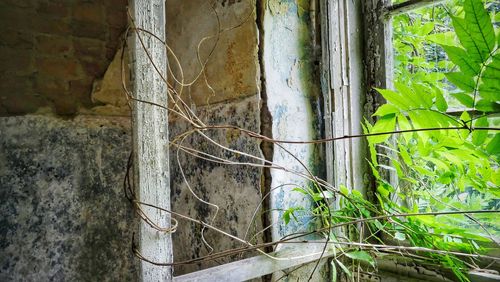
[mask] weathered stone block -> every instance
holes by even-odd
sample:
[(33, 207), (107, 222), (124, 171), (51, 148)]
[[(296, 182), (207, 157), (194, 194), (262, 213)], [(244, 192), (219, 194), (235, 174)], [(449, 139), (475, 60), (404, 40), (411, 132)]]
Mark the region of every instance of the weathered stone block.
[(104, 5), (108, 8), (117, 9), (121, 9), (121, 7), (125, 7), (127, 4), (127, 0), (106, 0), (105, 2), (104, 0)]
[(71, 31), (71, 25), (73, 25), (68, 22), (57, 18), (52, 18), (39, 16), (35, 16), (32, 20), (33, 23), (31, 29), (36, 32), (51, 34), (60, 35), (70, 35)]
[(102, 59), (98, 61), (94, 60), (90, 60), (82, 59), (80, 62), (85, 73), (88, 79), (89, 78), (100, 78), (104, 74), (106, 67), (108, 63), (103, 57)]
[(72, 48), (72, 40), (68, 37), (56, 36), (46, 35), (40, 35), (36, 37), (37, 47), (37, 53), (48, 54), (52, 55), (56, 54), (60, 56), (67, 54)]
[(27, 91), (31, 90), (32, 86), (33, 77), (30, 75), (15, 75), (8, 73), (0, 73), (0, 81), (3, 83), (0, 83), (0, 93), (13, 92), (15, 93), (10, 95), (18, 94), (16, 92), (21, 91)]
[(78, 118), (72, 121), (64, 121), (55, 118), (38, 116), (0, 118), (0, 211), (2, 215), (0, 229), (0, 281), (138, 281), (136, 260), (130, 250), (130, 246), (135, 218), (129, 204), (123, 196), (122, 184), (130, 147), (129, 119), (90, 119)]
[(78, 101), (71, 95), (72, 96), (64, 95), (59, 95), (56, 99), (52, 100), (55, 110), (58, 115), (74, 115), (77, 111), (77, 105)]
[[(106, 10), (106, 22), (110, 27), (121, 28), (127, 23), (127, 16), (126, 11), (124, 6), (118, 6), (114, 7), (108, 7)], [(124, 7), (122, 8), (119, 7)]]
[[(257, 230), (262, 230), (261, 216), (257, 216), (255, 222), (251, 222), (253, 212), (258, 207), (262, 197), (260, 189), (261, 168), (241, 165), (223, 165), (197, 158), (185, 153), (181, 152), (177, 161), (177, 150), (172, 145), (170, 164), (171, 174), (172, 210), (206, 222), (211, 222), (215, 212), (215, 208), (199, 201), (192, 194), (185, 183), (180, 170), (182, 166), (186, 179), (194, 193), (204, 200), (216, 205), (220, 208), (218, 215), (213, 223), (215, 226), (241, 238), (244, 238), (248, 225), (250, 229), (247, 239), (251, 238)], [(201, 119), (212, 124), (230, 124), (255, 131), (259, 130), (259, 117), (258, 113), (259, 103), (259, 97), (255, 96), (228, 103), (220, 103), (216, 105), (199, 107), (196, 110)], [(201, 237), (201, 226), (195, 223), (183, 222), (173, 235), (174, 249), (174, 257), (178, 260), (185, 260), (205, 255), (209, 252)], [(261, 156), (258, 142), (242, 134), (225, 130), (206, 131), (206, 134), (222, 145), (257, 156)], [(259, 161), (240, 155), (221, 150), (206, 139), (196, 134), (185, 140), (183, 144), (213, 155), (233, 161), (260, 163)], [(216, 252), (242, 246), (243, 245), (219, 233), (207, 229), (204, 236)], [(177, 135), (184, 132), (190, 127), (181, 119), (169, 121), (171, 140)], [(176, 267), (175, 271), (179, 274), (193, 271), (210, 266), (214, 266), (215, 262), (202, 262), (204, 263)], [(238, 256), (222, 258), (219, 264), (242, 258)], [(245, 253), (243, 257), (251, 256), (255, 253)], [(257, 234), (256, 241), (261, 241), (262, 237)]]
[(24, 8), (27, 8), (32, 7), (35, 0), (2, 0), (3, 4), (8, 5)]
[(82, 38), (73, 38), (73, 42), (76, 56), (79, 57), (83, 56), (93, 58), (100, 58), (104, 55), (105, 51), (105, 42), (101, 40)]
[(124, 25), (120, 26), (122, 27), (110, 27), (108, 30), (108, 39), (106, 43), (106, 47), (108, 48), (112, 48), (115, 50), (122, 47), (122, 40), (121, 36), (124, 34), (125, 30)]
[(48, 2), (38, 1), (38, 6), (36, 10), (37, 14), (41, 14), (45, 16), (46, 15), (59, 18), (64, 18), (69, 16), (70, 12), (70, 7), (67, 3), (57, 2), (52, 1)]
[(90, 94), (92, 90), (92, 81), (91, 81), (87, 79), (83, 79), (79, 80), (76, 80), (70, 81), (69, 86), (70, 84), (70, 92), (71, 94), (80, 105), (84, 107), (89, 108), (93, 105), (93, 102), (91, 101)]
[(93, 1), (95, 2), (81, 3), (76, 4), (73, 10), (73, 18), (79, 21), (93, 23), (103, 23), (103, 7), (101, 1)]
[[(113, 60), (106, 70), (103, 78), (94, 81), (92, 95), (91, 93), (91, 98), (94, 103), (103, 104), (92, 108), (93, 113), (108, 115), (106, 114), (119, 115), (129, 115), (130, 111), (122, 84), (121, 59), (121, 49), (116, 52)], [(125, 84), (130, 88), (129, 71), (127, 67), (129, 63), (127, 52), (125, 52), (123, 65), (125, 66), (124, 74)]]
[(35, 86), (34, 88), (36, 92), (45, 96), (51, 99), (57, 99), (61, 95), (67, 92), (69, 88), (68, 86), (68, 82), (64, 80), (58, 79), (54, 79), (53, 77), (44, 75), (38, 75), (35, 79)]
[(36, 68), (40, 74), (66, 80), (69, 80), (78, 78), (80, 74), (80, 66), (78, 62), (74, 59), (68, 59), (60, 57), (49, 57), (45, 58), (36, 58)]
[[(21, 98), (7, 104), (14, 105), (12, 111), (22, 115), (21, 109), (23, 104), (18, 102), (22, 97), (37, 94), (42, 97), (27, 99), (31, 101), (39, 99), (44, 102), (42, 106), (52, 105), (48, 100), (57, 100), (58, 95), (65, 95), (72, 99), (60, 102), (57, 108), (64, 109), (69, 108), (74, 109), (76, 105), (84, 107), (91, 107), (90, 90), (94, 79), (102, 76), (107, 66), (112, 59), (119, 44), (118, 38), (123, 32), (126, 22), (126, 0), (118, 0), (93, 1), (86, 0), (5, 0), (0, 2), (0, 76), (26, 77), (26, 83), (16, 79), (12, 80), (12, 85), (0, 85), (1, 95), (7, 91), (12, 91)], [(31, 112), (34, 104), (26, 105), (26, 113)], [(36, 83), (33, 88), (30, 84), (32, 80)], [(2, 84), (10, 83), (3, 79)], [(47, 81), (47, 85), (42, 85), (43, 81)], [(7, 107), (3, 103), (3, 110)]]
[[(10, 115), (18, 115), (28, 113), (32, 113), (40, 108), (48, 105), (46, 99), (28, 91), (32, 91), (30, 90), (23, 92), (23, 95), (19, 95), (15, 94), (17, 92), (9, 92), (1, 94), (0, 98), (0, 102), (7, 110)], [(2, 136), (2, 140), (4, 137), (1, 131), (0, 136)]]
[(32, 49), (34, 45), (34, 39), (32, 33), (28, 31), (21, 31), (14, 28), (3, 28), (0, 34), (0, 46), (4, 46), (13, 48), (18, 49)]
[(19, 30), (30, 30), (32, 26), (32, 20), (35, 14), (32, 10), (22, 7), (18, 7), (12, 4), (4, 3), (0, 3), (0, 29), (8, 27), (14, 27)]
[(73, 36), (80, 37), (95, 39), (105, 40), (106, 38), (106, 31), (107, 29), (105, 25), (100, 23), (95, 23), (79, 21), (73, 21), (71, 27)]
[[(220, 23), (223, 29), (238, 26), (236, 29), (222, 33), (212, 54), (206, 66), (206, 73), (208, 82), (215, 93), (213, 93), (202, 76), (190, 88), (189, 94), (184, 97), (190, 104), (203, 105), (242, 98), (251, 96), (259, 92), (258, 87), (259, 66), (257, 53), (258, 45), (258, 33), (253, 11), (254, 6), (243, 1), (229, 4), (223, 7), (218, 3), (216, 8), (219, 12)], [(198, 44), (204, 40), (199, 49), (202, 62), (206, 60), (214, 45), (218, 27), (217, 18), (210, 11), (210, 5), (207, 1), (199, 0), (188, 1), (178, 0), (167, 0), (167, 40), (182, 65), (186, 82), (191, 82), (202, 69), (198, 60)], [(169, 61), (177, 77), (180, 78), (180, 72), (173, 59), (169, 56)], [(213, 36), (205, 40), (203, 39), (208, 36)]]
[(0, 47), (0, 72), (7, 72), (11, 74), (29, 74), (33, 72), (32, 61), (31, 56), (32, 58), (32, 53), (28, 50), (18, 49), (7, 47)]

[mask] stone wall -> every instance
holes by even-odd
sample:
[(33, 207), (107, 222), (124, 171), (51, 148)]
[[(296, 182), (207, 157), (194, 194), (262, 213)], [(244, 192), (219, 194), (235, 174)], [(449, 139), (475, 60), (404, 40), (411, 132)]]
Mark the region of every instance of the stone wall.
[[(255, 6), (249, 1), (234, 1), (218, 0), (212, 7), (206, 0), (167, 0), (167, 41), (172, 51), (169, 55), (170, 67), (177, 80), (189, 84), (198, 77), (195, 83), (181, 88), (170, 75), (169, 80), (178, 91), (186, 102), (205, 124), (212, 125), (230, 124), (258, 132), (260, 128), (260, 75), (258, 57), (258, 32), (256, 22)], [(210, 223), (217, 209), (200, 201), (196, 196), (221, 208), (213, 224), (217, 227), (233, 235), (244, 237), (248, 226), (253, 225), (249, 237), (262, 227), (260, 214), (252, 225), (251, 219), (261, 200), (261, 169), (243, 165), (224, 165), (196, 158), (185, 153), (172, 150), (170, 155), (172, 184), (172, 207), (175, 211)], [(180, 261), (208, 255), (209, 249), (203, 241), (200, 224), (181, 221), (177, 232), (173, 234), (174, 250), (174, 260)], [(225, 146), (261, 157), (258, 140), (248, 138), (238, 132), (230, 130), (209, 130), (204, 133), (215, 141)], [(222, 150), (200, 135), (196, 134), (184, 141), (185, 145), (213, 155), (235, 161), (262, 163), (257, 161)], [(213, 231), (206, 231), (204, 236), (215, 252), (241, 246), (241, 243)], [(216, 261), (176, 267), (174, 272), (177, 275), (242, 258), (234, 256)], [(171, 114), (169, 127), (171, 139), (193, 128), (175, 114)], [(176, 59), (179, 61), (182, 71), (176, 63)], [(221, 32), (218, 36), (219, 22), (219, 18)], [(201, 74), (204, 65), (206, 72)], [(256, 253), (242, 255), (246, 257)], [(263, 239), (258, 235), (257, 240)], [(182, 172), (186, 175), (185, 181)]]
[[(126, 21), (124, 0), (13, 1), (5, 0), (0, 3), (0, 25), (0, 49), (4, 64), (0, 68), (0, 77), (6, 82), (0, 85), (0, 116), (9, 116), (37, 112), (46, 116), (0, 117), (0, 181), (1, 212), (8, 215), (0, 228), (2, 280), (136, 280), (136, 260), (130, 253), (131, 227), (137, 224), (120, 189), (130, 148), (129, 123), (108, 115), (125, 116), (129, 113), (120, 85), (118, 40)], [(168, 55), (172, 74), (169, 79), (195, 113), (208, 125), (231, 124), (257, 132), (269, 132), (274, 138), (304, 140), (316, 138), (320, 127), (317, 123), (319, 92), (315, 79), (315, 61), (311, 58), (309, 1), (269, 1), (264, 10), (257, 10), (252, 0), (217, 0), (212, 8), (205, 0), (167, 0), (167, 41), (173, 52)], [(172, 210), (210, 223), (216, 209), (196, 198), (196, 196), (221, 208), (213, 224), (228, 233), (243, 237), (251, 223), (249, 238), (266, 223), (261, 211), (309, 204), (306, 198), (293, 196), (287, 187), (274, 193), (271, 202), (265, 202), (252, 224), (252, 215), (269, 188), (285, 183), (305, 183), (282, 171), (272, 171), (272, 175), (264, 175), (261, 168), (241, 165), (223, 165), (180, 153), (173, 147), (170, 153)], [(173, 234), (175, 261), (181, 261), (206, 255), (209, 251), (202, 239), (200, 225), (180, 220), (177, 232)], [(262, 158), (261, 142), (231, 130), (207, 130), (205, 134), (222, 145)], [(221, 150), (199, 134), (185, 139), (185, 145), (234, 161), (263, 163), (257, 160)], [(320, 165), (317, 147), (311, 146), (287, 146), (317, 172)], [(204, 236), (215, 252), (241, 246), (237, 241), (208, 230)], [(171, 111), (169, 124), (170, 138), (192, 128)], [(176, 267), (175, 276), (240, 258), (236, 256), (219, 261)], [(300, 166), (282, 151), (276, 150), (272, 157), (277, 163), (301, 170)], [(272, 229), (275, 239), (300, 227), (304, 222), (293, 225), (276, 224)], [(91, 114), (99, 116), (90, 121), (81, 115), (68, 120), (47, 116), (48, 112), (59, 115)], [(274, 212), (273, 222), (281, 222), (281, 212)], [(182, 87), (173, 77), (189, 84)], [(256, 13), (263, 13), (266, 18), (258, 18)], [(261, 115), (264, 110), (270, 112), (269, 116)], [(261, 233), (255, 240), (264, 240)]]
[(81, 108), (89, 108), (94, 105), (90, 96), (94, 79), (102, 76), (114, 56), (120, 41), (119, 37), (124, 31), (126, 24), (126, 0), (70, 0), (64, 1), (42, 0), (5, 0), (0, 2), (0, 81), (0, 116), (18, 115), (40, 111), (50, 111), (62, 115), (74, 115)]
[(122, 184), (130, 149), (130, 122), (126, 119), (83, 118), (67, 121), (52, 117), (34, 116), (0, 117), (0, 215), (0, 281), (133, 281), (138, 279), (135, 258), (130, 251), (133, 228), (136, 224), (135, 217), (123, 193)]
[[(302, 141), (318, 139), (322, 137), (322, 126), (321, 95), (314, 32), (319, 32), (314, 24), (314, 19), (317, 15), (311, 12), (311, 0), (269, 0), (263, 8), (262, 26), (264, 46), (262, 58), (262, 63), (265, 73), (267, 104), (270, 116), (272, 137), (279, 140), (289, 140)], [(297, 213), (297, 222), (293, 218), (287, 226), (282, 219), (284, 211), (290, 208), (303, 207), (307, 210), (311, 208), (311, 198), (292, 190), (296, 187), (312, 188), (309, 181), (293, 173), (276, 169), (270, 170), (271, 180), (270, 186), (266, 189), (272, 189), (270, 205), (273, 209), (271, 222), (275, 223), (272, 229), (272, 240), (278, 240), (289, 234), (311, 230), (319, 225), (308, 213)], [(282, 144), (282, 147), (274, 146), (272, 161), (294, 171), (307, 174), (309, 170), (316, 176), (323, 178), (324, 157), (321, 145), (305, 144)], [(291, 281), (299, 281), (306, 280), (314, 268), (315, 262), (301, 268), (286, 277)], [(313, 281), (329, 281), (329, 270), (327, 260), (322, 260), (319, 267), (312, 278)], [(285, 274), (281, 272), (273, 274), (275, 278), (280, 277)]]
[[(266, 83), (267, 103), (272, 119), (272, 137), (279, 140), (286, 140), (305, 141), (321, 138), (321, 93), (312, 34), (315, 27), (311, 25), (311, 17), (315, 17), (309, 12), (310, 1), (286, 1), (270, 0), (265, 8), (263, 22), (265, 47), (263, 51), (263, 63), (266, 75)], [(321, 146), (308, 144), (283, 144), (283, 149), (275, 147), (273, 158), (274, 162), (291, 170), (307, 174), (307, 168), (317, 176), (323, 177), (319, 174), (323, 165), (323, 157), (320, 152)], [(285, 184), (293, 182), (293, 186), (285, 186), (274, 191), (271, 195), (271, 205), (278, 210), (273, 213), (273, 222), (282, 222), (281, 217), (284, 210), (292, 207), (309, 205), (309, 200), (302, 194), (290, 190), (297, 186), (306, 187), (310, 182), (294, 174), (280, 170), (271, 170), (273, 188)], [(304, 218), (299, 223), (286, 226), (282, 223), (277, 225), (273, 229), (273, 239), (276, 240), (292, 232), (310, 227), (307, 223), (310, 219)]]

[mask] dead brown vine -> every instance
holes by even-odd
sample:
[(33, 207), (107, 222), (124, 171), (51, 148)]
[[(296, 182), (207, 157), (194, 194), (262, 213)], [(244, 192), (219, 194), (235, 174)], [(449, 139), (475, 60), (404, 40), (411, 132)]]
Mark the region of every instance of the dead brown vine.
[[(181, 97), (183, 87), (192, 85), (203, 75), (206, 85), (213, 91), (206, 77), (205, 68), (217, 46), (221, 33), (236, 29), (249, 19), (254, 12), (250, 13), (244, 21), (233, 27), (222, 29), (220, 19), (214, 7), (212, 7), (217, 20), (218, 29), (217, 34), (203, 38), (197, 46), (197, 54), (200, 70), (193, 80), (189, 82), (184, 82), (182, 68), (173, 51), (166, 43), (153, 33), (135, 25), (133, 17), (127, 12), (132, 25), (127, 29), (123, 44), (121, 60), (122, 78), (122, 87), (129, 102), (144, 103), (163, 108), (187, 121), (193, 128), (174, 137), (168, 145), (177, 148), (177, 162), (184, 180), (191, 192), (200, 202), (213, 207), (218, 211), (219, 207), (201, 198), (192, 191), (182, 169), (179, 159), (179, 152), (183, 152), (192, 156), (213, 162), (229, 165), (237, 165), (263, 167), (283, 170), (300, 176), (315, 183), (322, 187), (335, 193), (339, 193), (349, 201), (349, 196), (343, 194), (335, 187), (323, 180), (316, 177), (301, 160), (283, 146), (283, 144), (318, 144), (347, 139), (427, 131), (454, 130), (486, 130), (499, 131), (500, 128), (490, 127), (473, 127), (464, 122), (457, 121), (458, 126), (438, 128), (419, 128), (386, 132), (347, 135), (331, 138), (312, 140), (279, 140), (267, 137), (259, 133), (231, 125), (207, 125), (200, 119)], [(251, 251), (257, 251), (274, 259), (279, 259), (263, 252), (263, 248), (291, 242), (314, 243), (324, 244), (323, 252), (321, 258), (329, 245), (342, 245), (383, 252), (405, 251), (410, 255), (416, 256), (417, 252), (424, 252), (455, 255), (465, 257), (488, 259), (494, 261), (500, 260), (499, 258), (482, 255), (415, 247), (395, 246), (347, 242), (315, 241), (301, 240), (305, 236), (325, 232), (333, 229), (380, 219), (388, 219), (398, 217), (436, 216), (441, 215), (462, 214), (496, 213), (500, 211), (487, 211), (483, 210), (393, 214), (357, 219), (298, 234), (292, 234), (278, 241), (259, 243), (251, 243), (253, 238), (247, 241), (249, 225), (243, 239), (233, 235), (213, 225), (217, 212), (209, 223), (153, 205), (138, 201), (129, 177), (132, 162), (129, 158), (126, 175), (124, 181), (124, 193), (141, 219), (160, 232), (174, 233), (178, 223), (174, 217), (199, 224), (204, 228), (212, 230), (239, 242), (245, 246), (214, 253), (210, 252), (208, 255), (180, 262), (166, 263), (152, 261), (142, 255), (132, 239), (132, 250), (136, 257), (149, 263), (160, 266), (172, 266), (197, 263), (201, 261), (208, 261), (222, 258)], [(124, 53), (127, 47), (126, 40), (132, 31), (139, 40), (141, 47), (146, 53), (151, 64), (167, 86), (169, 99), (174, 105), (166, 107), (150, 101), (139, 100), (130, 92), (125, 82), (124, 69)], [(235, 130), (257, 141), (268, 142), (279, 147), (298, 162), (305, 172), (296, 171), (256, 156), (223, 146), (204, 133), (212, 130)], [(174, 57), (181, 74), (181, 78), (177, 78), (169, 66), (169, 71), (179, 89), (170, 84), (154, 62), (143, 41), (141, 33), (148, 35), (160, 41)], [(195, 133), (224, 151), (248, 157), (255, 162), (239, 162), (216, 156), (185, 145), (183, 141)], [(162, 227), (153, 222), (143, 210), (141, 206), (147, 206), (171, 214), (175, 224), (170, 227)], [(215, 42), (205, 60), (200, 57), (200, 45), (210, 38), (215, 38)], [(256, 208), (252, 216), (255, 217), (263, 201), (273, 190), (263, 196), (262, 200)], [(203, 230), (201, 236), (206, 245), (211, 248), (203, 237)], [(264, 230), (270, 227), (264, 225)]]

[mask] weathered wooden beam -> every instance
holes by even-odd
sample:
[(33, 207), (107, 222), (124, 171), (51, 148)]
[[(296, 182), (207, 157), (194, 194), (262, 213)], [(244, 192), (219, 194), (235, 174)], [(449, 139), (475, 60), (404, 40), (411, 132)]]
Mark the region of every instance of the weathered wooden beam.
[(491, 273), (487, 272), (476, 271), (473, 271), (469, 272), (469, 279), (473, 282), (496, 282), (500, 281), (500, 276), (498, 273), (492, 272)]
[(173, 281), (176, 282), (216, 281), (221, 282), (228, 281), (244, 281), (259, 277), (276, 272), (318, 260), (320, 257), (327, 258), (334, 255), (333, 249), (329, 247), (321, 257), (324, 244), (325, 243), (313, 243), (309, 244), (299, 243), (286, 243), (282, 250), (271, 254), (279, 259), (273, 259), (263, 255), (258, 256), (230, 263), (183, 275), (175, 277)]
[[(254, 257), (183, 275), (174, 277), (173, 282), (190, 282), (213, 281), (223, 282), (244, 281), (260, 277), (264, 275), (310, 263), (320, 258), (325, 259), (332, 257), (342, 251), (340, 250), (334, 251), (335, 246), (329, 245), (321, 256), (325, 241), (310, 241), (307, 243), (286, 243), (280, 251), (270, 254), (279, 259), (274, 260), (264, 255)], [(433, 269), (413, 265), (407, 266), (408, 262), (403, 256), (398, 263), (398, 257), (394, 256), (387, 258), (381, 257), (375, 258), (378, 271), (374, 277), (396, 277), (410, 281), (440, 281), (444, 282), (451, 281), (448, 277), (453, 277), (452, 272), (448, 272), (441, 273), (439, 266)], [(478, 270), (469, 271), (469, 277), (472, 282), (500, 281), (500, 276), (494, 272), (486, 272)]]
[[(325, 89), (325, 105), (329, 106), (324, 110), (331, 115), (331, 122), (325, 125), (326, 131), (326, 136), (335, 137), (363, 133), (361, 123), (364, 114), (365, 92), (363, 81), (364, 66), (362, 61), (363, 47), (362, 28), (363, 18), (361, 12), (362, 0), (341, 0), (337, 1), (322, 1), (321, 5), (326, 19), (323, 22), (323, 64), (329, 74), (329, 89)], [(362, 190), (367, 186), (363, 182), (365, 174), (368, 170), (365, 160), (367, 153), (367, 147), (363, 139), (336, 141), (332, 146), (333, 156), (329, 156), (327, 160), (333, 163), (326, 171), (334, 176), (329, 175), (328, 180), (337, 187), (343, 184), (350, 188)]]
[[(167, 64), (166, 50), (163, 44), (151, 36), (145, 33), (137, 33), (133, 31), (129, 42), (131, 57), (131, 65), (133, 96), (138, 99), (165, 106), (165, 108), (142, 102), (133, 102), (133, 120), (134, 182), (138, 200), (164, 208), (170, 209), (170, 199), (168, 141), (167, 94), (167, 87), (162, 78), (166, 76)], [(130, 11), (136, 27), (150, 31), (163, 40), (165, 40), (165, 0), (132, 0), (130, 4)], [(160, 232), (153, 228), (142, 219), (139, 228), (139, 250), (143, 256), (150, 260), (158, 262), (173, 262), (173, 257), (171, 236), (169, 232)], [(168, 267), (159, 267), (142, 261), (140, 272), (141, 281), (172, 281), (172, 269)], [(170, 215), (157, 209), (143, 207), (144, 214), (155, 224), (162, 227), (170, 227)], [(158, 72), (163, 72), (161, 76)]]
[(405, 2), (393, 5), (388, 7), (386, 12), (384, 16), (388, 17), (392, 17), (401, 14), (417, 9), (439, 4), (448, 0), (410, 0)]

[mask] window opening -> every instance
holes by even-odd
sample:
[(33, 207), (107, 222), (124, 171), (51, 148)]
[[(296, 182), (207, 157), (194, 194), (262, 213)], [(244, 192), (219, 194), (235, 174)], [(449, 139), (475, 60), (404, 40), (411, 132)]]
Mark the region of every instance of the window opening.
[[(452, 17), (464, 17), (463, 1), (449, 0), (436, 5), (412, 9), (406, 9), (406, 13), (401, 13), (392, 17), (393, 78), (395, 91), (408, 94), (407, 99), (417, 98), (423, 109), (427, 105), (432, 110), (445, 112), (458, 120), (468, 118), (481, 120), (487, 124), (498, 125), (499, 119), (491, 113), (495, 111), (479, 103), (482, 98), (479, 92), (475, 99), (456, 78), (448, 73), (465, 72), (454, 62), (458, 60), (456, 52), (463, 47), (456, 33)], [(396, 193), (409, 207), (422, 212), (452, 209), (470, 210), (475, 209), (499, 209), (498, 193), (495, 189), (491, 190), (496, 184), (474, 179), (479, 176), (488, 178), (491, 174), (498, 173), (498, 163), (488, 155), (477, 157), (473, 151), (461, 152), (460, 144), (456, 144), (454, 149), (444, 149), (433, 142), (444, 138), (430, 134), (427, 139), (417, 140), (409, 136), (398, 138), (388, 154), (392, 165), (390, 171), (398, 176), (395, 185)], [(461, 217), (441, 217), (435, 222), (449, 227), (456, 226), (469, 232), (500, 237), (500, 226), (493, 215), (476, 215), (474, 219)], [(496, 1), (483, 1), (487, 12), (492, 16), (498, 13), (500, 6)], [(422, 119), (425, 111), (416, 110), (405, 113), (406, 117), (412, 121)], [(415, 148), (425, 142), (429, 143), (429, 150), (436, 149), (434, 153), (427, 156), (416, 156), (424, 150)], [(492, 140), (494, 132), (472, 139), (472, 145), (479, 146), (482, 138)], [(406, 163), (401, 155), (401, 150), (406, 150), (411, 158)], [(457, 132), (441, 132), (449, 138), (456, 138)], [(464, 132), (461, 140), (466, 140), (468, 136)], [(409, 163), (416, 167), (410, 168)], [(498, 26), (494, 27), (498, 33)]]
[[(458, 212), (454, 215), (438, 216), (431, 215), (379, 221), (361, 225), (359, 230), (354, 230), (354, 237), (366, 233), (364, 240), (371, 240), (438, 249), (445, 252), (453, 250), (477, 254), (484, 253), (486, 247), (498, 248), (499, 227), (496, 214), (490, 212), (499, 210), (499, 155), (500, 138), (498, 134), (500, 89), (492, 78), (500, 79), (496, 64), (499, 44), (498, 1), (465, 0), (433, 1), (390, 1), (380, 0), (363, 2), (366, 32), (365, 47), (367, 75), (365, 81), (368, 94), (364, 109), (368, 120), (374, 118), (374, 122), (364, 122), (365, 132), (374, 133), (426, 129), (420, 132), (407, 132), (400, 134), (371, 136), (367, 138), (370, 151), (369, 156), (375, 191), (370, 200), (378, 205), (382, 214)], [(357, 97), (348, 88), (344, 89), (340, 83), (335, 84), (335, 75), (341, 76), (345, 64), (351, 69), (350, 52), (346, 63), (340, 50), (350, 49), (353, 41), (349, 31), (353, 22), (340, 20), (344, 25), (334, 25), (329, 27), (339, 39), (330, 45), (330, 56), (340, 56), (341, 66), (330, 60), (333, 74), (330, 105), (334, 121), (337, 112), (343, 113), (351, 109), (334, 101), (342, 97)], [(333, 146), (334, 172), (334, 183), (355, 199), (364, 187), (344, 181), (345, 186), (340, 185), (346, 172), (344, 167), (337, 165), (336, 158), (360, 156), (349, 155)], [(481, 263), (450, 259), (430, 255), (430, 260), (452, 270), (459, 280), (468, 280), (464, 275), (465, 268), (484, 267)], [(471, 54), (474, 40), (483, 40), (489, 51), (478, 50), (485, 60), (473, 61), (481, 71), (471, 74), (463, 62), (475, 57)], [(493, 31), (493, 40), (476, 37), (480, 30), (487, 30), (489, 25)], [(336, 215), (341, 216), (351, 202), (341, 201)], [(368, 211), (362, 211), (360, 217), (374, 216), (367, 203)], [(469, 22), (463, 30), (455, 30), (456, 23)], [(342, 14), (349, 10), (348, 5), (338, 9)], [(345, 118), (344, 123), (354, 124), (355, 120)], [(340, 130), (333, 121), (331, 131)], [(340, 128), (341, 134), (353, 134)], [(470, 80), (475, 86), (467, 88)], [(358, 166), (351, 170), (361, 170)], [(464, 211), (479, 211), (474, 213)]]

